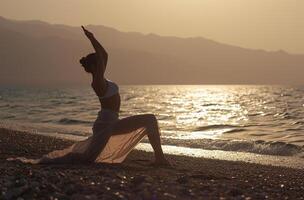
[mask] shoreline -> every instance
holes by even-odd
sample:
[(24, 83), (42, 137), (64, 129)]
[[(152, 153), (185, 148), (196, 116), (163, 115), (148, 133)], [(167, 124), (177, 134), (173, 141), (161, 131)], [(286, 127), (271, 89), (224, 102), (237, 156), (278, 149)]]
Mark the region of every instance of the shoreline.
[[(183, 146), (175, 145), (166, 138), (162, 138), (162, 146), (165, 154), (179, 155), (196, 158), (205, 158), (221, 160), (232, 161), (238, 161), (242, 162), (259, 164), (264, 165), (277, 166), (293, 168), (298, 169), (304, 169), (304, 155), (297, 154), (297, 155), (275, 155), (248, 151), (233, 151), (207, 147), (206, 148)], [(31, 134), (66, 140), (75, 142), (85, 140), (88, 136), (83, 136), (71, 135), (53, 132), (40, 132), (44, 130), (41, 127), (39, 130), (33, 129), (29, 129), (27, 124), (21, 126), (17, 126), (12, 123), (0, 123), (0, 129), (6, 130), (8, 131), (23, 132), (27, 134)], [(148, 152), (154, 152), (146, 137), (134, 148), (137, 150)], [(281, 154), (282, 154), (282, 148), (281, 150)]]
[(197, 158), (178, 155), (167, 155), (168, 159), (174, 163), (172, 168), (155, 168), (148, 165), (153, 158), (153, 153), (137, 150), (133, 150), (122, 164), (114, 165), (97, 163), (85, 165), (30, 165), (17, 162), (7, 162), (6, 158), (22, 156), (32, 158), (36, 158), (55, 149), (61, 149), (73, 143), (73, 141), (24, 132), (0, 128), (0, 179), (1, 193), (0, 199), (13, 199), (20, 197), (27, 199), (48, 199), (52, 198), (65, 199), (177, 199), (228, 199), (286, 199), (304, 199), (304, 170), (234, 161), (219, 160), (208, 158)]

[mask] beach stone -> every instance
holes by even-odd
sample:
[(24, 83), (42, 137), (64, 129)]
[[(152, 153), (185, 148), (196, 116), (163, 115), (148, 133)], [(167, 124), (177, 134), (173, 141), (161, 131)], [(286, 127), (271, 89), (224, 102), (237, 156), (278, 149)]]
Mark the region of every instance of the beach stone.
[(26, 179), (22, 178), (15, 180), (15, 186), (22, 186), (27, 184), (27, 183)]
[(118, 199), (125, 199), (124, 195), (120, 192), (115, 192), (114, 194), (117, 200)]
[(63, 188), (64, 187), (60, 185), (62, 184), (57, 183), (59, 184), (50, 184), (49, 187), (54, 191), (60, 191), (62, 187)]
[(58, 172), (59, 175), (63, 177), (66, 177), (66, 174), (62, 172)]
[(175, 195), (168, 193), (164, 193), (163, 195), (168, 198), (168, 197), (172, 199), (176, 199), (176, 195)]
[(110, 187), (106, 186), (105, 185), (105, 189), (108, 191), (112, 190), (111, 189)]
[(126, 176), (120, 173), (117, 173), (116, 176), (121, 179), (124, 180), (128, 179), (127, 178)]
[(183, 194), (189, 196), (194, 196), (195, 195), (193, 191), (192, 190), (192, 189), (183, 188), (182, 191)]

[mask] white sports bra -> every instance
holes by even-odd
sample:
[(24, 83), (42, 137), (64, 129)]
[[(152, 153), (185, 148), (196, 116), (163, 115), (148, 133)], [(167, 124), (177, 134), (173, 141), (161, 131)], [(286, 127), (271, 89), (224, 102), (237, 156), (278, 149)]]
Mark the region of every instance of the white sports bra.
[(101, 99), (102, 100), (109, 97), (113, 96), (119, 92), (119, 88), (118, 88), (117, 84), (111, 81), (106, 79), (107, 85), (106, 93), (102, 96), (98, 96), (100, 100)]

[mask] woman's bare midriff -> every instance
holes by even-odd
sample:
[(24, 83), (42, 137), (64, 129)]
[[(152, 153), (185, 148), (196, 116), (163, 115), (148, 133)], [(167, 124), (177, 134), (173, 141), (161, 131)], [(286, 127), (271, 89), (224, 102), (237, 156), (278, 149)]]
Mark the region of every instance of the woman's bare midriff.
[[(99, 99), (101, 106), (102, 109), (107, 109), (112, 110), (118, 113), (120, 109), (121, 100), (120, 97), (119, 93), (118, 93), (114, 95), (106, 98), (99, 98)], [(95, 93), (98, 97), (104, 96), (105, 92), (107, 89), (108, 85), (107, 84), (103, 84), (106, 86), (102, 87), (102, 84), (97, 84), (99, 83), (95, 81), (94, 83), (93, 81), (91, 85)]]
[(118, 113), (120, 109), (120, 105), (121, 101), (119, 93), (117, 94), (116, 94), (110, 97), (102, 99), (98, 99), (100, 100), (101, 108), (103, 109), (107, 109), (112, 110)]

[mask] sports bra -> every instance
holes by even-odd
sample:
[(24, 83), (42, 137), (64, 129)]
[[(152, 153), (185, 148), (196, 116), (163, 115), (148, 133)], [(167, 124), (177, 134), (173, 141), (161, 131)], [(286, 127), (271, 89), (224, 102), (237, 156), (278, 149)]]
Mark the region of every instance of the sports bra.
[(106, 78), (107, 86), (106, 93), (102, 96), (98, 96), (99, 99), (102, 100), (110, 97), (115, 95), (115, 94), (119, 93), (119, 89), (116, 83), (113, 82), (107, 79)]

